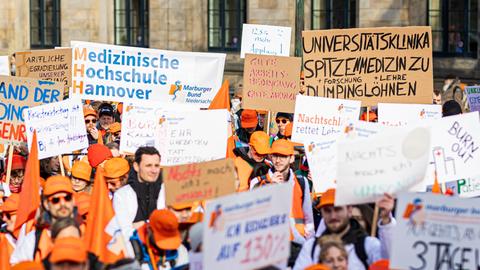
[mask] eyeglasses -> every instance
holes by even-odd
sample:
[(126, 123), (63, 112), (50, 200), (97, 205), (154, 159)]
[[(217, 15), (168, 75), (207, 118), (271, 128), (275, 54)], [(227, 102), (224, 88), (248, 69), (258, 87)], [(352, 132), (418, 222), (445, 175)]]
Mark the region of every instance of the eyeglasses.
[(85, 124), (93, 123), (94, 124), (98, 121), (95, 119), (89, 120), (91, 119), (86, 119), (85, 122)]
[(114, 136), (117, 137), (121, 135), (121, 132), (120, 132), (113, 133)]
[(283, 124), (287, 124), (288, 121), (289, 123), (289, 120), (285, 119), (276, 119), (276, 123), (278, 124), (283, 123)]
[(24, 177), (24, 173), (23, 171), (19, 171), (18, 173), (18, 171), (14, 172), (12, 170), (11, 174), (11, 178), (19, 178)]
[(65, 202), (70, 202), (72, 200), (72, 196), (73, 195), (69, 194), (68, 195), (60, 197), (57, 197), (49, 198), (50, 203), (54, 204), (54, 205), (58, 204), (62, 199)]
[(7, 213), (2, 213), (0, 214), (2, 219), (6, 218), (7, 219), (11, 219), (11, 215), (8, 211)]

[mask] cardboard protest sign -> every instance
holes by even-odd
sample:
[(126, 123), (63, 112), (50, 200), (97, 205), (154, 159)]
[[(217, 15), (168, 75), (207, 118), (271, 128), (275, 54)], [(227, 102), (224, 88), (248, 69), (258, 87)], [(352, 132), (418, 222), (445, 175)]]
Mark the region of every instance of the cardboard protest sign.
[(72, 52), (71, 48), (62, 48), (58, 49), (39, 50), (20, 52), (16, 52), (15, 61), (17, 76), (27, 77), (50, 81), (59, 82), (68, 87), (71, 86), (72, 66)]
[(289, 256), (290, 239), (290, 223), (289, 218), (291, 210), (292, 194), (292, 185), (286, 184), (277, 184), (260, 188), (250, 192), (239, 193), (219, 198), (208, 202), (206, 207), (203, 236), (203, 269), (226, 269), (235, 270), (258, 269), (264, 266), (285, 262)]
[(307, 95), (346, 99), (361, 100), (363, 106), (373, 106), (379, 102), (431, 104), (433, 88), (432, 45), (431, 27), (426, 26), (410, 27), (361, 28), (303, 31), (303, 63)]
[(223, 159), (212, 161), (167, 167), (163, 169), (164, 182), (166, 191), (166, 204), (170, 206), (172, 205), (190, 203), (197, 201), (201, 201), (227, 195), (235, 192), (235, 167), (232, 159)]
[(289, 56), (291, 36), (291, 27), (286, 27), (265, 25), (243, 24), (241, 50), (240, 58), (244, 58), (246, 54), (268, 55)]
[(87, 148), (89, 146), (84, 119), (82, 103), (79, 99), (66, 99), (68, 100), (43, 105), (27, 109), (24, 114), (29, 148), (31, 147), (34, 129), (37, 131), (38, 155), (40, 159), (51, 157), (81, 149)]
[(9, 76), (10, 74), (10, 60), (8, 55), (4, 56), (0, 56), (0, 75), (4, 75)]
[(470, 86), (465, 88), (465, 92), (467, 95), (467, 99), (469, 107), (471, 112), (478, 111), (480, 111), (480, 86)]
[(390, 255), (390, 269), (478, 269), (480, 249), (480, 233), (478, 226), (480, 219), (480, 199), (461, 199), (457, 197), (441, 196), (429, 193), (403, 193), (398, 197), (396, 215), (397, 224), (394, 230)]
[(71, 45), (73, 50), (73, 63), (72, 86), (69, 96), (78, 96), (84, 99), (95, 99), (102, 100), (139, 102), (146, 101), (171, 101), (191, 104), (198, 107), (207, 108), (222, 84), (223, 74), (226, 54), (213, 53), (181, 52), (111, 45), (95, 43), (72, 41)]
[(29, 108), (47, 103), (57, 102), (63, 100), (63, 85), (57, 83), (21, 77), (0, 76), (0, 143), (5, 144), (18, 144), (22, 142), (27, 142), (27, 138), (25, 133), (24, 116), (25, 111)]
[(346, 121), (354, 119), (358, 119), (360, 112), (360, 101), (346, 100), (306, 96), (298, 95), (296, 98), (295, 111), (292, 134), (292, 141), (300, 143), (307, 143), (331, 134), (340, 133), (342, 128)]
[(295, 99), (300, 90), (300, 80), (301, 58), (295, 57), (289, 57), (267, 56), (247, 54), (245, 60), (244, 74), (243, 95), (242, 103), (243, 108), (252, 109), (268, 110), (278, 112), (288, 112), (293, 113), (295, 108)]
[(155, 145), (160, 150), (162, 158), (161, 163), (162, 166), (169, 166), (201, 162), (225, 158), (227, 146), (229, 113), (225, 110), (202, 110), (194, 113), (190, 112), (167, 112), (158, 119), (160, 124), (157, 130), (157, 135)]
[(339, 140), (358, 138), (366, 138), (377, 133), (382, 127), (376, 123), (361, 121), (349, 121), (344, 127), (342, 133), (331, 134), (316, 140), (309, 143), (305, 143), (305, 153), (307, 157), (309, 168), (312, 175), (312, 180), (315, 193), (316, 192), (324, 193), (327, 189), (336, 187), (337, 159), (337, 145)]
[(378, 103), (378, 123), (388, 126), (404, 126), (404, 125), (417, 123), (418, 121), (432, 119), (440, 119), (442, 116), (442, 105), (410, 104)]
[(428, 164), (430, 149), (430, 129), (422, 127), (407, 127), (383, 132), (365, 139), (347, 140), (338, 143), (337, 161), (337, 189), (335, 201), (335, 205), (347, 205), (374, 202), (386, 192), (393, 194), (410, 188), (423, 180)]

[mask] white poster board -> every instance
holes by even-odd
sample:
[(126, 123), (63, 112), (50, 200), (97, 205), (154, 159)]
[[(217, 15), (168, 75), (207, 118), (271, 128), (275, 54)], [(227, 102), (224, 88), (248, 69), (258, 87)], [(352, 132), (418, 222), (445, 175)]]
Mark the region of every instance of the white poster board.
[(340, 133), (342, 128), (347, 121), (358, 119), (360, 112), (361, 103), (358, 101), (339, 99), (297, 95), (296, 99), (294, 119), (292, 133), (292, 141), (300, 143), (307, 143), (326, 136), (330, 134)]
[(34, 130), (37, 130), (38, 158), (42, 159), (70, 152), (88, 147), (88, 140), (84, 121), (82, 105), (80, 99), (68, 99), (63, 101), (47, 104), (27, 109), (24, 114), (26, 130), (29, 148), (31, 148), (32, 139)]
[(10, 76), (10, 63), (9, 56), (7, 55), (5, 56), (0, 56), (0, 75), (3, 75)]
[(410, 104), (388, 103), (378, 103), (378, 123), (388, 126), (403, 126), (409, 124), (413, 124), (423, 120), (440, 119), (442, 116), (442, 109), (441, 105)]
[(162, 157), (161, 162), (161, 166), (170, 166), (201, 162), (225, 158), (226, 154), (228, 134), (228, 126), (229, 114), (227, 110), (201, 110), (194, 113), (177, 111), (173, 113), (169, 111), (160, 116), (158, 121), (160, 124), (157, 130), (156, 147), (160, 152)]
[(292, 186), (288, 184), (278, 184), (256, 189), (250, 192), (239, 193), (219, 198), (208, 202), (205, 213), (203, 237), (203, 269), (221, 269), (238, 270), (257, 269), (268, 265), (286, 262), (290, 251), (290, 217), (292, 198)]
[(265, 55), (290, 56), (291, 27), (274, 26), (266, 25), (243, 24), (241, 50), (241, 58), (244, 58), (246, 53)]
[(430, 129), (423, 127), (403, 127), (405, 128), (385, 131), (365, 139), (347, 140), (338, 143), (337, 184), (337, 189), (335, 201), (335, 205), (348, 205), (374, 202), (385, 193), (393, 194), (410, 188), (423, 180), (428, 163), (430, 148)]
[(148, 101), (170, 101), (193, 104), (198, 107), (207, 108), (221, 86), (226, 55), (217, 53), (184, 52), (121, 46), (77, 41), (72, 41), (71, 46), (73, 50), (73, 61), (72, 87), (70, 91), (70, 96), (76, 96), (86, 99), (139, 102)]
[(480, 232), (478, 228), (480, 221), (480, 199), (461, 199), (457, 197), (441, 196), (429, 193), (402, 193), (398, 198), (397, 202), (396, 219), (397, 223), (393, 234), (390, 264), (390, 269), (478, 269), (480, 249)]

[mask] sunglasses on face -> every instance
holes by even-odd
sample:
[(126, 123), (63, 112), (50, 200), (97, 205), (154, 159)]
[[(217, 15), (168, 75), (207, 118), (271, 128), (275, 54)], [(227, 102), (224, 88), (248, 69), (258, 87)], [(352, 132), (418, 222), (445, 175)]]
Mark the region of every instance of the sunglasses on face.
[(58, 197), (49, 198), (49, 202), (55, 205), (59, 203), (60, 203), (61, 199), (62, 200), (65, 202), (70, 202), (72, 200), (72, 196), (70, 193), (69, 195)]
[(87, 119), (85, 120), (85, 124), (93, 123), (94, 125), (97, 121), (98, 120), (94, 119), (89, 120), (91, 119)]
[(281, 123), (286, 124), (290, 121), (286, 119), (276, 119), (276, 123), (279, 124)]
[(8, 213), (2, 213), (0, 214), (2, 219), (6, 218), (7, 219), (11, 219), (11, 214), (7, 212)]
[(121, 133), (119, 132), (117, 132), (112, 134), (116, 137), (120, 136)]

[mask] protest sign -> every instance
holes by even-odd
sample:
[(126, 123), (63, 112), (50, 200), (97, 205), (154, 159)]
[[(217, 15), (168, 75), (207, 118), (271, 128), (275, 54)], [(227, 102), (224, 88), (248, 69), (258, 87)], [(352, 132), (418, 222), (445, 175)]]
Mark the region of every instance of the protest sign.
[(8, 54), (7, 56), (0, 56), (0, 75), (5, 75), (9, 76), (10, 74), (10, 62)]
[(63, 85), (57, 83), (21, 77), (2, 76), (0, 78), (0, 143), (5, 144), (18, 144), (22, 142), (27, 142), (26, 131), (24, 123), (24, 112), (30, 107), (41, 105), (45, 103), (50, 103), (57, 102), (63, 99)]
[(390, 269), (478, 269), (480, 249), (480, 232), (477, 227), (480, 222), (480, 199), (461, 199), (457, 197), (441, 196), (429, 193), (403, 193), (398, 197), (397, 204), (396, 217), (397, 223), (394, 230), (390, 255)]
[(290, 57), (267, 56), (247, 54), (245, 60), (244, 74), (243, 95), (242, 103), (243, 108), (252, 109), (268, 110), (278, 112), (288, 112), (293, 113), (295, 108), (295, 99), (300, 90), (300, 80), (301, 58)]
[(15, 61), (17, 76), (27, 77), (50, 81), (59, 82), (67, 87), (71, 86), (72, 66), (72, 52), (71, 48), (59, 48), (61, 49), (40, 50), (20, 52), (16, 52)]
[(428, 164), (430, 149), (430, 129), (422, 127), (403, 127), (405, 128), (386, 131), (365, 139), (347, 140), (338, 143), (337, 161), (337, 189), (335, 201), (335, 205), (347, 205), (374, 202), (385, 193), (393, 194), (410, 188), (423, 180)]
[(76, 41), (72, 41), (73, 56), (72, 87), (69, 96), (78, 96), (84, 99), (139, 102), (146, 101), (171, 101), (191, 104), (198, 107), (207, 108), (221, 86), (226, 55), (217, 53), (181, 52), (111, 45)]
[(303, 31), (303, 63), (305, 79), (305, 86), (307, 95), (346, 99), (361, 100), (363, 106), (373, 106), (379, 102), (431, 104), (433, 88), (432, 45), (431, 28), (427, 26), (411, 27), (363, 28)]
[[(445, 182), (445, 188), (451, 191), (453, 195), (465, 198), (480, 197), (480, 175), (475, 177), (471, 177), (454, 181)], [(427, 188), (427, 192), (431, 192), (433, 185), (429, 185)]]
[(410, 104), (378, 103), (378, 123), (388, 126), (404, 126), (404, 125), (417, 123), (418, 121), (430, 119), (440, 119), (442, 116), (442, 109), (441, 105)]
[(300, 143), (314, 141), (330, 134), (340, 133), (342, 128), (346, 121), (353, 119), (358, 119), (360, 111), (360, 101), (336, 99), (317, 97), (313, 97), (298, 95), (297, 94), (295, 106), (295, 112), (292, 133), (292, 141)]
[(203, 236), (203, 269), (225, 269), (236, 270), (257, 269), (272, 264), (286, 262), (290, 252), (290, 218), (292, 195), (292, 185), (286, 184), (276, 184), (260, 188), (250, 192), (239, 193), (219, 198), (208, 202), (206, 207)]
[(476, 111), (480, 111), (480, 86), (470, 86), (465, 88), (465, 92), (467, 95), (467, 99), (469, 107), (471, 112)]
[(378, 132), (381, 127), (376, 123), (355, 120), (357, 121), (349, 121), (343, 128), (344, 132), (340, 133), (331, 134), (311, 142), (305, 145), (305, 153), (307, 157), (309, 168), (312, 175), (312, 180), (315, 193), (316, 192), (324, 193), (327, 189), (336, 187), (337, 159), (337, 145), (338, 141), (343, 139), (366, 138)]
[(51, 157), (81, 149), (87, 148), (89, 146), (84, 120), (82, 102), (78, 99), (66, 99), (68, 100), (43, 105), (27, 109), (24, 115), (29, 148), (31, 147), (34, 129), (37, 131), (38, 155), (39, 159)]
[(197, 201), (201, 201), (227, 195), (235, 192), (235, 167), (232, 159), (224, 159), (212, 161), (167, 167), (163, 168), (166, 199), (166, 204), (170, 206), (177, 204), (191, 203)]
[(190, 112), (166, 112), (158, 118), (159, 123), (161, 123), (157, 129), (157, 134), (155, 142), (156, 147), (160, 150), (162, 158), (161, 163), (162, 166), (169, 166), (201, 162), (225, 158), (227, 146), (229, 113), (225, 110), (202, 110), (194, 113)]
[(240, 58), (244, 58), (246, 54), (268, 55), (289, 56), (291, 36), (291, 27), (286, 27), (265, 25), (243, 24), (241, 50)]

